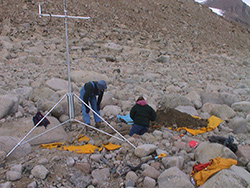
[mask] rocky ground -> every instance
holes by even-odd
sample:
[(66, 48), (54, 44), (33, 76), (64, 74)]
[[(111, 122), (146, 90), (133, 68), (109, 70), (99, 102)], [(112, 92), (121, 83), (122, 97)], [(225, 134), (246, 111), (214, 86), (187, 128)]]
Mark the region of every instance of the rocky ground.
[[(0, 6), (1, 33), (0, 40), (0, 99), (1, 103), (0, 110), (0, 187), (8, 188), (25, 187), (47, 187), (52, 188), (79, 187), (193, 187), (188, 177), (196, 160), (204, 163), (218, 156), (237, 160), (237, 164), (216, 174), (199, 187), (249, 187), (250, 156), (249, 121), (250, 104), (249, 97), (250, 93), (249, 80), (250, 59), (249, 55), (250, 45), (248, 31), (214, 14), (207, 8), (191, 0), (149, 1), (145, 0), (135, 1), (74, 1), (66, 2), (68, 15), (91, 16), (90, 20), (76, 20), (68, 19), (68, 27), (70, 63), (70, 79), (74, 96), (75, 121), (67, 122), (69, 118), (67, 97), (68, 91), (68, 78), (64, 29), (64, 20), (57, 18), (38, 18), (38, 1), (26, 0), (19, 1), (3, 0)], [(80, 102), (77, 97), (84, 82), (103, 79), (109, 83), (102, 102), (101, 113), (103, 119), (102, 132), (89, 128), (81, 123)], [(118, 121), (115, 115), (126, 115), (134, 103), (136, 98), (140, 95), (144, 96), (149, 104), (156, 110), (163, 109), (175, 109), (167, 116), (162, 115), (146, 134), (138, 138), (130, 137), (127, 134), (131, 125)], [(110, 143), (121, 145), (120, 149), (112, 150), (103, 149), (90, 154), (78, 154), (74, 152), (41, 148), (40, 144), (62, 141), (63, 145), (80, 144), (75, 140), (80, 132), (90, 138), (88, 143), (99, 147), (103, 144)], [(181, 126), (187, 122), (200, 128), (204, 121), (196, 121), (191, 115), (198, 116), (205, 120), (213, 115), (219, 117), (223, 122), (214, 130), (195, 136), (185, 131), (179, 132), (166, 128), (175, 124)], [(51, 131), (34, 139), (45, 131), (44, 127), (36, 127), (19, 146), (18, 142), (34, 127), (32, 118), (38, 110), (48, 115), (49, 125), (47, 129), (56, 128)], [(208, 137), (213, 135), (226, 137), (233, 136), (239, 150), (235, 153), (223, 145), (208, 142)], [(56, 14), (63, 14), (62, 1), (44, 1), (41, 8), (45, 13)], [(144, 161), (148, 161), (137, 170), (122, 174), (117, 173), (128, 164), (135, 166)], [(154, 160), (147, 160), (162, 153), (167, 156)], [(190, 140), (198, 143), (197, 147), (190, 147)], [(8, 153), (17, 143), (18, 147), (7, 157)], [(175, 123), (168, 116), (177, 117)]]

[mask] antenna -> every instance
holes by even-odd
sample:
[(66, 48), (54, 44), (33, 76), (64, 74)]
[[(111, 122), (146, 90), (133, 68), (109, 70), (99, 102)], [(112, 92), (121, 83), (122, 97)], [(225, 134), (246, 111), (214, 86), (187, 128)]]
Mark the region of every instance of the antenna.
[[(67, 15), (66, 6), (65, 0), (63, 0), (64, 14), (64, 15), (43, 14), (42, 12), (40, 2), (38, 6), (39, 8), (39, 17), (49, 17), (64, 18), (65, 22), (65, 33), (66, 53), (67, 72), (68, 78), (68, 93), (65, 94), (49, 111), (29, 132), (19, 141), (16, 145), (6, 156), (7, 157), (18, 147), (33, 130), (41, 123), (57, 105), (67, 96), (69, 111), (69, 120), (66, 121), (48, 130), (43, 133), (32, 138), (24, 142), (23, 144), (28, 142), (52, 130), (59, 126), (60, 126), (68, 122), (70, 122), (74, 121), (91, 128), (95, 130), (117, 139), (120, 140), (128, 142), (133, 148), (137, 148), (129, 141), (115, 129), (106, 121), (99, 115), (88, 105), (74, 93), (73, 94), (71, 89), (70, 68), (69, 54), (68, 39), (68, 35), (67, 20), (68, 18), (79, 19), (89, 20), (91, 18), (89, 17), (69, 16)], [(74, 108), (73, 95), (85, 105), (89, 107), (90, 110), (94, 113), (103, 121), (122, 138), (117, 137), (106, 132), (84, 123), (78, 120), (74, 119)]]
[(68, 40), (68, 33), (67, 20), (68, 18), (79, 19), (89, 20), (90, 18), (91, 17), (87, 17), (69, 16), (67, 15), (66, 6), (65, 0), (63, 0), (64, 14), (65, 15), (60, 15), (46, 14), (42, 14), (41, 6), (39, 2), (39, 15), (40, 19), (42, 16), (49, 17), (51, 17), (64, 18), (65, 22), (65, 34), (66, 52), (66, 62), (67, 66), (68, 84), (68, 91), (67, 95), (69, 111), (69, 115), (70, 119), (73, 119), (74, 117), (74, 112), (73, 101), (71, 89), (70, 69), (69, 51)]

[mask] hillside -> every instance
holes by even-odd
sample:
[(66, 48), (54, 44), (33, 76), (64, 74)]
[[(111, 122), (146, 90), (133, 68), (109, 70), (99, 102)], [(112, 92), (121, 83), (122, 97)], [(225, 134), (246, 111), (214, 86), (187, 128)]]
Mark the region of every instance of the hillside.
[[(97, 37), (101, 40), (108, 38), (121, 42), (128, 41), (128, 36), (138, 38), (138, 43), (153, 39), (163, 38), (161, 41), (161, 46), (167, 49), (172, 53), (177, 51), (181, 52), (188, 50), (196, 53), (208, 51), (222, 53), (232, 53), (236, 50), (244, 52), (249, 52), (249, 33), (247, 30), (227, 21), (221, 17), (215, 14), (205, 6), (194, 2), (193, 0), (172, 0), (168, 1), (160, 0), (153, 1), (147, 0), (131, 1), (113, 1), (105, 0), (101, 1), (93, 0), (94, 1), (87, 0), (83, 1), (77, 0), (66, 1), (68, 15), (90, 16), (91, 20), (87, 21), (79, 20), (69, 21), (69, 31), (83, 31), (87, 32), (89, 36)], [(45, 26), (37, 25), (47, 23), (46, 18), (38, 18), (38, 0), (23, 0), (19, 1), (9, 0), (2, 0), (0, 18), (2, 28), (8, 23), (12, 27), (18, 27), (6, 33), (9, 35), (24, 37), (30, 36), (36, 33), (46, 34), (50, 37), (62, 34), (64, 20), (56, 18), (52, 18), (50, 22)], [(63, 14), (63, 1), (44, 1), (42, 7), (43, 13), (59, 14)], [(101, 29), (110, 29), (111, 36), (104, 36)], [(127, 34), (119, 33), (120, 29), (125, 30)], [(1, 29), (2, 35), (4, 30), (5, 29)], [(132, 28), (134, 32), (130, 32)], [(96, 31), (99, 34), (95, 35)], [(26, 36), (25, 33), (30, 34)], [(172, 45), (174, 49), (171, 49)]]
[(207, 5), (209, 7), (221, 9), (221, 10), (225, 11), (224, 15), (226, 18), (227, 19), (237, 23), (249, 29), (250, 27), (250, 7), (248, 6), (240, 0), (209, 0), (204, 4)]
[[(206, 188), (214, 187), (221, 188), (234, 186), (236, 188), (249, 188), (250, 178), (250, 55), (250, 34), (248, 30), (215, 14), (207, 6), (188, 0), (66, 0), (67, 14), (73, 16), (90, 16), (90, 20), (67, 19), (68, 29), (69, 61), (66, 52), (64, 18), (38, 17), (38, 2), (42, 3), (42, 13), (57, 15), (63, 15), (63, 0), (19, 0), (1, 0), (0, 7), (0, 171), (0, 188), (123, 188), (134, 187), (138, 188), (195, 187), (189, 177), (196, 162), (207, 163), (211, 159), (218, 157), (233, 159), (232, 167), (224, 169), (210, 177), (201, 187)], [(100, 106), (100, 113), (103, 120), (97, 129), (92, 112), (90, 112), (90, 125), (83, 123), (81, 107), (80, 91), (85, 82), (105, 80), (107, 84)], [(139, 96), (143, 96), (148, 104), (156, 111), (157, 119), (151, 123), (147, 133), (140, 135), (128, 136), (131, 126), (124, 120), (119, 120), (118, 116), (128, 115)], [(39, 110), (51, 123), (46, 127), (34, 125), (33, 118)], [(219, 143), (210, 143), (209, 136), (217, 136), (226, 138), (227, 142)], [(74, 114), (69, 113), (69, 102), (73, 93)], [(228, 147), (225, 143), (233, 146), (233, 150)]]

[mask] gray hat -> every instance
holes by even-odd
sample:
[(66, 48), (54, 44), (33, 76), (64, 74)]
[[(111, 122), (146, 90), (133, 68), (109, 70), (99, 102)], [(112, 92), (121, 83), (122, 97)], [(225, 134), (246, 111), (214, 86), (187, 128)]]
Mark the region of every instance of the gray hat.
[(97, 86), (98, 90), (102, 90), (107, 89), (107, 86), (105, 81), (104, 80), (100, 80), (99, 82), (98, 80)]

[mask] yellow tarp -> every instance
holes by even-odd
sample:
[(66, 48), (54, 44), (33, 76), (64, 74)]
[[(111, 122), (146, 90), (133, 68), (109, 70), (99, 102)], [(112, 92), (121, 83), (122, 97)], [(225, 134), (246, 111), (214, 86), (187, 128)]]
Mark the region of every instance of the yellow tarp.
[(197, 172), (193, 171), (192, 172), (190, 175), (192, 176), (194, 181), (195, 181), (196, 186), (200, 186), (201, 185), (211, 176), (217, 172), (223, 169), (226, 169), (232, 166), (233, 165), (237, 165), (237, 161), (233, 159), (227, 159), (219, 157), (216, 158), (210, 160), (212, 164), (206, 167), (206, 168), (201, 170)]
[(83, 154), (87, 154), (92, 153), (96, 150), (101, 151), (102, 149), (103, 148), (99, 147), (89, 144), (84, 144), (86, 145), (78, 146), (71, 145), (67, 146), (63, 146), (57, 149), (61, 150), (72, 151), (76, 153)]
[(43, 144), (42, 144), (39, 146), (47, 149), (49, 149), (58, 148), (62, 146), (63, 143), (61, 142), (56, 142), (58, 143)]
[(87, 141), (91, 140), (87, 137), (82, 135), (79, 135), (78, 138), (79, 143), (81, 141)]
[(104, 148), (108, 150), (113, 150), (118, 149), (122, 146), (118, 145), (117, 145), (110, 143), (106, 145), (103, 145)]
[[(194, 135), (201, 134), (206, 132), (211, 131), (216, 128), (219, 124), (223, 122), (221, 119), (215, 116), (211, 116), (211, 117), (207, 119), (208, 121), (207, 127), (203, 127), (199, 129), (191, 129), (186, 127), (182, 127), (175, 129), (178, 131), (183, 130), (183, 129), (190, 133), (190, 134)], [(200, 118), (195, 116), (194, 116), (196, 118)]]
[[(94, 145), (89, 144), (85, 144), (80, 146), (70, 145), (63, 145), (63, 143), (61, 142), (56, 142), (58, 143), (42, 144), (40, 146), (47, 149), (51, 149), (55, 148), (59, 150), (73, 151), (74, 152), (81, 154), (87, 154), (92, 153), (97, 150), (100, 151), (104, 148), (103, 147), (108, 150), (113, 150), (117, 149), (121, 147), (120, 145), (116, 145), (111, 143), (105, 144), (107, 145), (102, 145), (102, 147), (98, 147)], [(85, 136), (79, 135), (78, 137), (78, 141), (87, 141), (91, 140), (89, 138)]]

